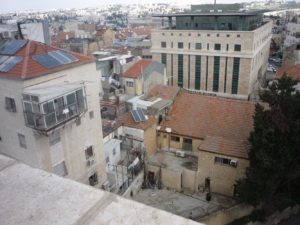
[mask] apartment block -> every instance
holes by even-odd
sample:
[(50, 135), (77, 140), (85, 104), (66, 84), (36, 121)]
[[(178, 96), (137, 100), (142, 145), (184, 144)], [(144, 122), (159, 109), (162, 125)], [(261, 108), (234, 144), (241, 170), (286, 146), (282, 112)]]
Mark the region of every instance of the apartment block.
[(236, 97), (247, 98), (255, 95), (260, 86), (259, 81), (264, 78), (267, 67), (271, 35), (272, 23), (263, 21), (262, 14), (255, 12), (242, 13), (238, 12), (232, 13), (226, 13), (216, 12), (214, 13), (192, 13), (172, 14), (154, 15), (154, 17), (160, 17), (165, 28), (158, 30), (152, 32), (152, 46), (151, 50), (154, 60), (158, 61), (166, 65), (168, 81), (170, 85), (178, 86), (186, 89), (232, 97)]
[(97, 73), (94, 59), (80, 54), (64, 51), (32, 40), (5, 40), (0, 43), (0, 116), (1, 120), (0, 133), (0, 152), (6, 155), (23, 162), (33, 167), (84, 183), (99, 187), (107, 180), (105, 170), (99, 99), (99, 87), (100, 77)]

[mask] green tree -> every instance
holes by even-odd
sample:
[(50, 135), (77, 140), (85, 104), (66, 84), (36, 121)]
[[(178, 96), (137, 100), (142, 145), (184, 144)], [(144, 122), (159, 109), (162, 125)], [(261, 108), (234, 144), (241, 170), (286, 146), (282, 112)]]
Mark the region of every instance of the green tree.
[(263, 104), (257, 104), (254, 117), (254, 129), (251, 133), (249, 139), (251, 145), (249, 155), (250, 165), (246, 171), (246, 175), (244, 179), (237, 181), (237, 191), (241, 200), (256, 206), (262, 202), (263, 208), (268, 210), (277, 203), (287, 199), (290, 200), (295, 200), (296, 195), (299, 194), (300, 166), (300, 93), (293, 88), (298, 82), (285, 75), (283, 77), (269, 86), (267, 90), (260, 95)]

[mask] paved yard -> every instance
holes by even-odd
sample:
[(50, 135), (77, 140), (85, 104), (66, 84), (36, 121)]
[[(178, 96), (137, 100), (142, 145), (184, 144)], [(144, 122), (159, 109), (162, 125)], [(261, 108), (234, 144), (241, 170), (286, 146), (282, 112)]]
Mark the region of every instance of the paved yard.
[(133, 200), (143, 203), (147, 205), (167, 211), (172, 213), (178, 215), (196, 220), (206, 215), (221, 209), (228, 208), (236, 203), (233, 199), (218, 195), (212, 195), (212, 199), (209, 203), (205, 199), (205, 194), (189, 195), (180, 193), (165, 189), (159, 190), (145, 189), (141, 189), (138, 194), (132, 197)]

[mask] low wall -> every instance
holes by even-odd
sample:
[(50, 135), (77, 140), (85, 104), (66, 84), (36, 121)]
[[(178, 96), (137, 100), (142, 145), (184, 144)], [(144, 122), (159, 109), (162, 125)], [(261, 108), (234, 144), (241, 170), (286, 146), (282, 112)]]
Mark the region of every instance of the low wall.
[(182, 173), (179, 171), (174, 171), (169, 169), (163, 168), (161, 168), (161, 181), (164, 186), (175, 190), (180, 192), (181, 190), (181, 177)]
[(130, 185), (123, 195), (121, 196), (125, 198), (130, 198), (131, 196), (130, 197), (131, 191), (134, 196), (141, 188), (143, 182), (144, 176), (144, 172), (143, 169)]
[(200, 219), (196, 222), (200, 222), (207, 225), (224, 225), (232, 222), (236, 219), (249, 215), (254, 209), (255, 208), (251, 206), (246, 204), (239, 204), (227, 209), (221, 210), (218, 211)]
[(191, 190), (191, 191), (195, 191), (196, 188), (197, 190), (197, 184), (196, 186), (197, 179), (196, 181), (197, 175), (197, 171), (193, 171), (185, 169), (184, 169), (182, 173), (182, 186), (183, 188), (187, 188)]

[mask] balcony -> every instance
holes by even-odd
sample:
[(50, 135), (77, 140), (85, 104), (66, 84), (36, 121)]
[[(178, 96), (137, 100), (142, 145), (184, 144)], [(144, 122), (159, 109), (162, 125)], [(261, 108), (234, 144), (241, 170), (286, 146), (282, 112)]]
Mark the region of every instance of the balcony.
[(83, 84), (71, 84), (66, 84), (52, 86), (48, 86), (36, 88), (37, 87), (29, 88), (25, 89), (23, 93), (23, 104), (24, 114), (26, 126), (30, 127), (36, 130), (46, 132), (68, 122), (70, 120), (78, 117), (87, 110), (85, 88)]

